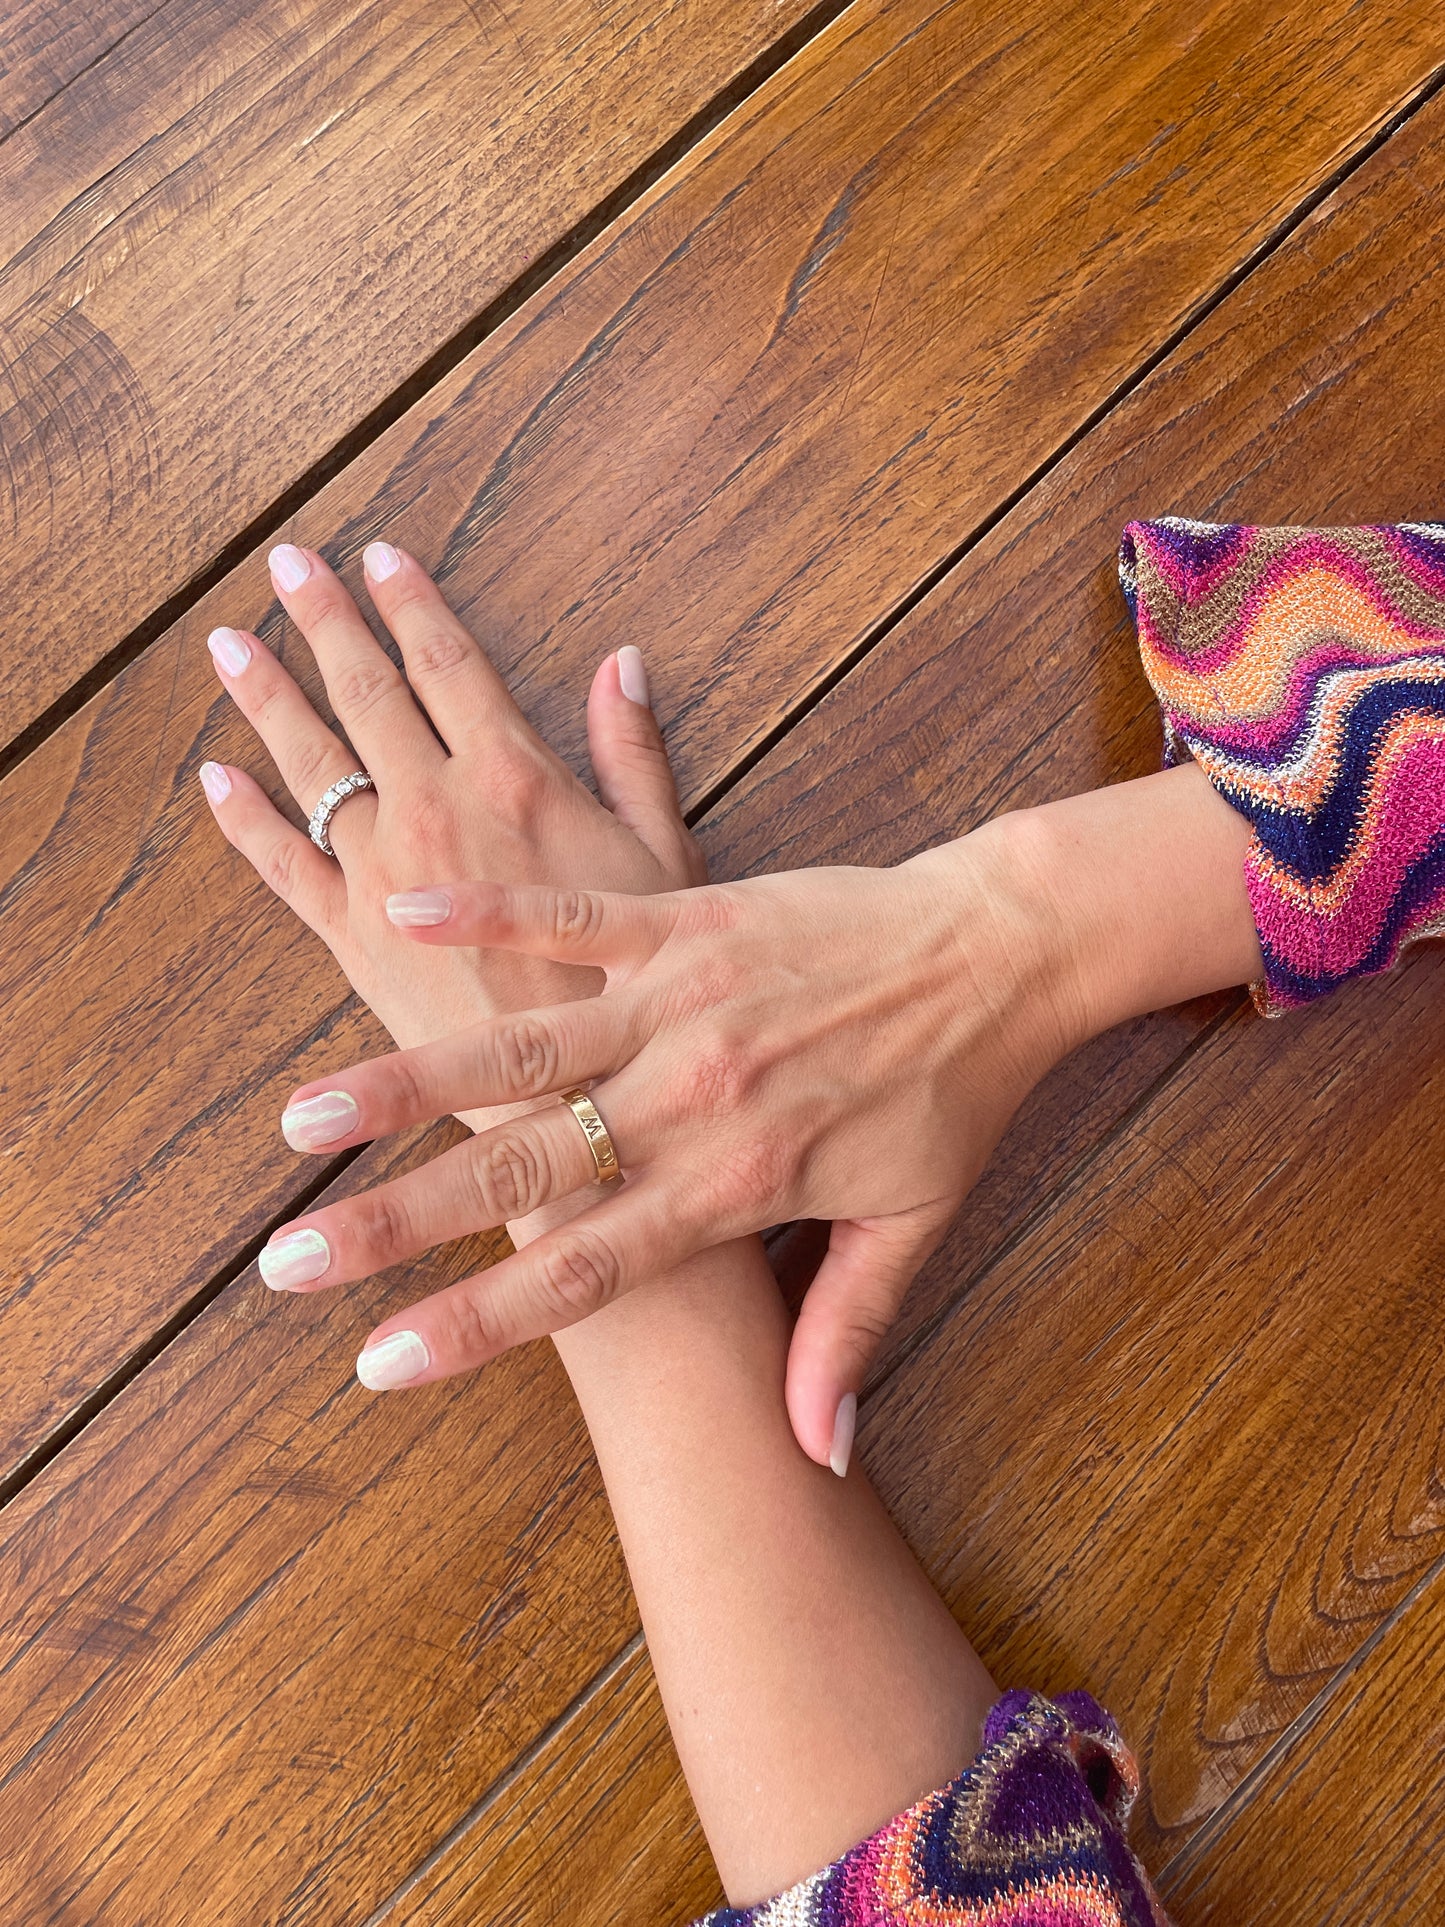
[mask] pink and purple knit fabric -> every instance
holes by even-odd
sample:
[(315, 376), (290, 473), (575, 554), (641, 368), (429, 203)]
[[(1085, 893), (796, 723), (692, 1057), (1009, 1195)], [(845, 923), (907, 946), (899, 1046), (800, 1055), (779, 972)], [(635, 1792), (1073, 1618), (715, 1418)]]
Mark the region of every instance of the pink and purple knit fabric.
[(922, 1800), (826, 1869), (772, 1900), (746, 1910), (718, 1909), (696, 1927), (1168, 1927), (1164, 1914), (1129, 1846), (1124, 1828), (1138, 1787), (1136, 1766), (1111, 1719), (1087, 1693), (1064, 1694), (1055, 1702), (1022, 1691), (1006, 1694), (988, 1715), (982, 1752), (951, 1784)]
[(1445, 933), (1445, 525), (1421, 523), (1330, 529), (1220, 525), (1170, 518), (1129, 524), (1122, 540), (1119, 575), (1136, 620), (1143, 664), (1163, 710), (1166, 766), (1189, 754), (1254, 828), (1244, 870), (1266, 968), (1254, 994), (1258, 1009), (1272, 1016), (1328, 993), (1350, 978), (1388, 969), (1408, 943)]

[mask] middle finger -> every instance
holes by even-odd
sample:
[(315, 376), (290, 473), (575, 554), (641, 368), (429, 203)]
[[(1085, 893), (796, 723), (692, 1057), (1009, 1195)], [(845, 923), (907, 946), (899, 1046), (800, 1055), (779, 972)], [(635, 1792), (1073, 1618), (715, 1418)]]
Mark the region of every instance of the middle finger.
[(277, 594), (311, 649), (320, 670), (334, 714), (368, 771), (379, 779), (430, 767), (441, 762), (444, 754), (401, 673), (376, 640), (343, 583), (316, 552), (283, 543), (272, 549), (267, 560)]

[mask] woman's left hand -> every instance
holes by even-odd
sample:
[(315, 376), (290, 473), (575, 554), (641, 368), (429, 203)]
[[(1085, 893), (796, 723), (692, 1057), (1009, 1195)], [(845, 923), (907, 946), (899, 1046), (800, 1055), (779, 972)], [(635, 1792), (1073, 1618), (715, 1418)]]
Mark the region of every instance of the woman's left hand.
[[(386, 897), (442, 874), (648, 892), (701, 882), (704, 864), (683, 819), (637, 650), (610, 655), (596, 673), (588, 701), (588, 740), (601, 803), (541, 741), (478, 646), (413, 557), (377, 542), (363, 556), (369, 592), (403, 657), (405, 676), (378, 643), (343, 583), (316, 552), (284, 544), (270, 558), (276, 592), (316, 657), (336, 719), (353, 747), (323, 721), (295, 680), (254, 634), (229, 628), (213, 632), (208, 646), (223, 683), (260, 738), (299, 808), (308, 816), (327, 787), (363, 765), (376, 785), (343, 801), (329, 828), (334, 857), (325, 856), (242, 768), (203, 764), (202, 781), (220, 829), (282, 900), (326, 943), (349, 981), (401, 1046), (417, 1046), (501, 1013), (588, 996), (603, 982), (600, 971), (477, 948), (420, 951), (385, 915)], [(591, 1159), (574, 1116), (554, 1104), (543, 1124), (543, 1144), (556, 1152), (552, 1165), (528, 1164), (494, 1138), (459, 1147), (447, 1169), (469, 1198), (472, 1224), (520, 1223), (538, 1203), (586, 1185)], [(354, 1140), (350, 1097), (322, 1090), (288, 1112), (284, 1127), (293, 1148), (315, 1150)], [(269, 1283), (328, 1282), (313, 1236), (289, 1245), (279, 1236), (261, 1261)], [(459, 1105), (456, 1114), (478, 1131), (517, 1111), (504, 1096), (482, 1108)]]

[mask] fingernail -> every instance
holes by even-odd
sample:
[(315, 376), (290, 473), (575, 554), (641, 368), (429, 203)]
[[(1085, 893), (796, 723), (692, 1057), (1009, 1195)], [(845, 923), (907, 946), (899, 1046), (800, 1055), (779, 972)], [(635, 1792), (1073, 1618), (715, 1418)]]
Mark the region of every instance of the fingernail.
[(238, 632), (228, 627), (221, 627), (211, 632), (208, 638), (208, 647), (213, 659), (222, 671), (231, 676), (239, 675), (247, 666), (251, 659), (250, 647)]
[(326, 1238), (316, 1229), (305, 1228), (279, 1235), (260, 1252), (258, 1261), (260, 1273), (267, 1286), (274, 1290), (288, 1290), (321, 1277), (331, 1264), (331, 1253)]
[(855, 1432), (858, 1400), (856, 1394), (848, 1393), (841, 1399), (837, 1410), (829, 1462), (832, 1470), (840, 1479), (845, 1476), (849, 1465)]
[(357, 1359), (356, 1370), (360, 1383), (373, 1390), (390, 1389), (410, 1382), (430, 1364), (429, 1352), (420, 1334), (402, 1330), (364, 1349)]
[(451, 915), (452, 903), (448, 892), (441, 889), (424, 889), (389, 895), (386, 901), (386, 914), (394, 925), (405, 927), (435, 926), (446, 922)]
[(373, 581), (383, 581), (396, 573), (401, 564), (401, 558), (394, 547), (384, 542), (373, 542), (366, 547), (363, 553), (363, 564), (366, 575)]
[(329, 1091), (289, 1106), (284, 1110), (281, 1121), (283, 1134), (290, 1147), (299, 1150), (312, 1150), (329, 1144), (353, 1131), (359, 1119), (359, 1108), (355, 1100), (345, 1091)]
[(214, 805), (224, 801), (231, 791), (231, 782), (226, 770), (215, 762), (207, 761), (200, 766), (199, 775), (206, 796)]
[(268, 564), (274, 582), (282, 591), (291, 592), (299, 588), (309, 575), (311, 566), (304, 552), (291, 544), (281, 544), (269, 551)]
[(625, 645), (617, 651), (619, 681), (622, 693), (629, 700), (641, 706), (650, 707), (649, 686), (645, 667), (640, 649), (633, 645)]

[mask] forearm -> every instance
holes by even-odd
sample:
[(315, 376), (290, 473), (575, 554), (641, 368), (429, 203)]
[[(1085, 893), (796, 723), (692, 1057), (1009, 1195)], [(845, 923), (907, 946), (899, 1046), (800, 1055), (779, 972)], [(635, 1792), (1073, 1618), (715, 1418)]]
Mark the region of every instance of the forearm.
[(966, 1765), (976, 1750), (994, 1685), (856, 1468), (844, 1481), (809, 1461), (792, 1437), (782, 1396), (788, 1320), (758, 1242), (748, 1240), (705, 1253), (668, 1280), (641, 1289), (555, 1338), (590, 1429), (632, 1575), (649, 1649), (684, 1772), (731, 1902), (749, 1905), (815, 1871)]

